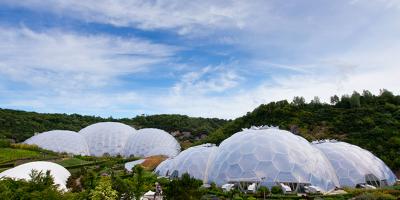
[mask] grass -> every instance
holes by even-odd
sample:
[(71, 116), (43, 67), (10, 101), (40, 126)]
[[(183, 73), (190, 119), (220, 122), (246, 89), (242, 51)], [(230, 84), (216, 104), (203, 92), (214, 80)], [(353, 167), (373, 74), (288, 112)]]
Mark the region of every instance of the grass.
[(0, 163), (5, 163), (13, 161), (22, 159), (37, 158), (41, 156), (40, 152), (23, 149), (4, 148), (0, 148)]
[(67, 159), (62, 159), (55, 162), (63, 166), (64, 167), (68, 167), (80, 165), (84, 165), (89, 164), (94, 162), (90, 161), (87, 161), (76, 158), (65, 158)]

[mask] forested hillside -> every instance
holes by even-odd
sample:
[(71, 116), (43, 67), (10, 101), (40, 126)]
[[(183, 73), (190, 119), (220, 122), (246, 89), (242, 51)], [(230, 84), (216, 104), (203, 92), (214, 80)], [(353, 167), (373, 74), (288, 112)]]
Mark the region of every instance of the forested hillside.
[(69, 115), (65, 114), (44, 114), (33, 112), (29, 112), (6, 109), (0, 109), (0, 138), (14, 139), (17, 143), (23, 141), (31, 136), (35, 133), (58, 129), (78, 131), (83, 128), (89, 125), (97, 122), (108, 121), (122, 122), (137, 128), (159, 128), (169, 132), (178, 131), (182, 131), (191, 132), (191, 135), (195, 136), (201, 134), (207, 134), (218, 128), (226, 122), (226, 120), (217, 119), (199, 118), (190, 117), (182, 115), (157, 115), (147, 116), (143, 115), (132, 118), (117, 119), (109, 118), (103, 118), (91, 116), (84, 116), (76, 114)]
[(320, 139), (330, 138), (348, 142), (362, 147), (371, 151), (380, 158), (399, 174), (400, 168), (400, 96), (396, 96), (386, 90), (382, 90), (380, 95), (376, 96), (371, 94), (369, 91), (365, 91), (361, 94), (355, 92), (351, 95), (345, 95), (340, 98), (336, 95), (331, 98), (331, 104), (322, 104), (317, 97), (309, 103), (305, 103), (304, 98), (300, 97), (295, 97), (291, 103), (284, 101), (274, 102), (260, 106), (253, 111), (248, 113), (244, 116), (229, 122), (219, 129), (211, 134), (204, 142), (219, 143), (226, 138), (242, 129), (254, 125), (274, 125), (300, 135), (306, 138), (310, 141)]

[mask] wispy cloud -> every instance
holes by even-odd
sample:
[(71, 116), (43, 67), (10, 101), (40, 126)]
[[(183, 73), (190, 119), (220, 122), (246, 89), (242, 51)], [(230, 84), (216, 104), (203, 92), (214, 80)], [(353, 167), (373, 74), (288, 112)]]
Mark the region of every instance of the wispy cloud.
[(118, 37), (106, 35), (85, 35), (66, 32), (58, 30), (47, 30), (44, 32), (36, 32), (26, 28), (3, 28), (0, 28), (0, 64), (0, 72), (3, 76), (16, 81), (24, 82), (36, 87), (53, 87), (59, 89), (92, 89), (98, 86), (104, 86), (111, 83), (118, 76), (145, 70), (155, 64), (165, 61), (177, 51), (175, 47), (159, 44), (136, 38), (132, 38), (126, 39)]
[[(101, 0), (97, 1), (33, 0), (18, 1), (2, 0), (0, 4), (8, 8), (16, 8), (46, 15), (72, 19), (88, 29), (99, 24), (111, 29), (103, 33), (101, 29), (82, 32), (72, 24), (68, 27), (39, 27), (34, 30), (17, 25), (8, 27), (0, 26), (0, 93), (0, 104), (18, 108), (28, 105), (41, 111), (70, 112), (122, 116), (130, 116), (142, 113), (177, 113), (199, 116), (231, 118), (241, 116), (262, 103), (285, 99), (291, 100), (295, 96), (304, 96), (309, 101), (316, 95), (326, 102), (332, 94), (350, 93), (354, 90), (369, 89), (376, 93), (383, 87), (400, 94), (398, 74), (400, 63), (398, 53), (400, 49), (400, 3), (395, 0), (378, 0), (374, 1), (352, 0), (324, 1), (242, 1), (238, 0), (204, 1), (181, 1)], [(119, 34), (120, 27), (130, 34)], [(142, 88), (132, 87), (139, 81)], [(146, 37), (135, 37), (137, 33)], [(139, 73), (144, 76), (130, 76)]]

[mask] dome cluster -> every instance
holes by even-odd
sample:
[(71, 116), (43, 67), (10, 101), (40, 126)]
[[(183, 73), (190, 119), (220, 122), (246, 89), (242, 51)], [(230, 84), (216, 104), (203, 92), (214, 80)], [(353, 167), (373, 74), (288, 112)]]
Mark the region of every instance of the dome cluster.
[(30, 175), (32, 172), (32, 170), (37, 170), (35, 171), (45, 173), (46, 171), (50, 171), (50, 175), (54, 178), (54, 184), (58, 185), (59, 189), (66, 190), (66, 184), (68, 179), (71, 175), (69, 171), (60, 165), (55, 163), (43, 161), (37, 161), (35, 162), (29, 162), (7, 170), (0, 173), (0, 179), (5, 177), (10, 178), (17, 179), (30, 180)]
[[(312, 144), (303, 138), (286, 131), (271, 127), (254, 127), (244, 130), (233, 135), (222, 142), (219, 147), (210, 144), (192, 147), (182, 152), (177, 156), (161, 163), (154, 171), (161, 176), (178, 177), (185, 173), (188, 173), (195, 178), (203, 180), (204, 183), (215, 183), (220, 186), (224, 184), (245, 182), (250, 183), (257, 183), (268, 186), (279, 185), (283, 184), (296, 191), (301, 191), (307, 186), (312, 186), (316, 187), (323, 192), (327, 192), (341, 186), (354, 186), (359, 183), (366, 183), (365, 181), (359, 180), (353, 180), (352, 185), (347, 185), (343, 183), (343, 175), (337, 171), (346, 168), (346, 176), (358, 171), (349, 166), (335, 163), (329, 154), (321, 148), (322, 144)], [(395, 179), (393, 174), (390, 170), (384, 163), (367, 151), (353, 145), (344, 143), (348, 149), (343, 151), (338, 147), (338, 151), (344, 154), (357, 154), (352, 156), (343, 155), (342, 157), (336, 159), (342, 160), (351, 159), (356, 156), (362, 159), (349, 161), (349, 162), (364, 163), (366, 167), (360, 165), (361, 170), (360, 177), (371, 177), (371, 173), (382, 183), (393, 184)], [(360, 150), (353, 153), (347, 153), (354, 150), (351, 148), (356, 148)]]
[(368, 151), (357, 146), (343, 142), (332, 141), (328, 141), (314, 142), (313, 145), (322, 151), (330, 161), (337, 175), (341, 186), (354, 187), (360, 184), (368, 184), (377, 187), (392, 185), (396, 182), (396, 177), (391, 170), (387, 167), (383, 161)]
[(34, 144), (44, 149), (62, 153), (68, 153), (78, 155), (84, 155), (101, 156), (106, 155), (115, 156), (119, 155), (127, 157), (131, 156), (146, 157), (156, 155), (162, 155), (170, 157), (177, 155), (180, 151), (180, 144), (168, 133), (159, 129), (144, 129), (136, 130), (130, 126), (121, 123), (113, 122), (101, 122), (86, 127), (78, 132), (57, 130), (42, 133), (34, 136), (26, 140), (24, 143), (30, 144)]

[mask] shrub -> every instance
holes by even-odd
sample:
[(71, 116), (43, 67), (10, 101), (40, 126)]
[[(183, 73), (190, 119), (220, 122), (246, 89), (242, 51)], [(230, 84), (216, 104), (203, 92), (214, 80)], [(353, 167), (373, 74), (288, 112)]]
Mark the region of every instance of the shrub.
[(273, 186), (271, 189), (271, 193), (274, 194), (283, 194), (283, 189), (282, 191), (281, 187), (277, 186)]
[(0, 147), (10, 147), (11, 144), (9, 140), (7, 139), (0, 139)]
[(378, 192), (373, 192), (375, 193), (364, 193), (354, 198), (356, 200), (396, 200), (397, 198), (392, 195), (388, 194), (386, 194)]

